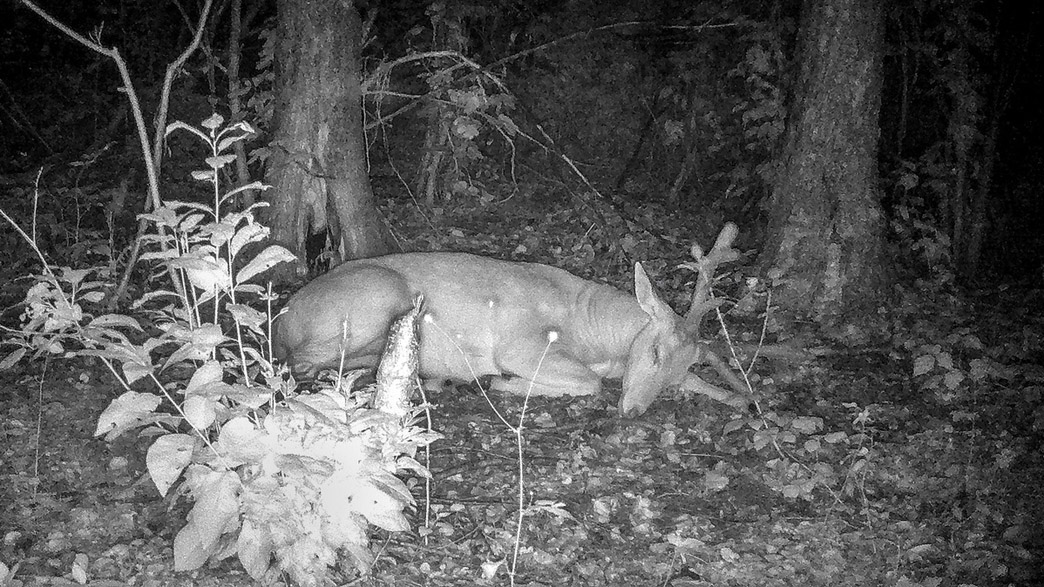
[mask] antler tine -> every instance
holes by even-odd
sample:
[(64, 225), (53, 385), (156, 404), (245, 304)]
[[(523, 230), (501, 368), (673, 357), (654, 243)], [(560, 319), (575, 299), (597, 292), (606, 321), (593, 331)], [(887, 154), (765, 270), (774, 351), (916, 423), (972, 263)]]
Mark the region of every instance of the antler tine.
[(733, 223), (729, 222), (723, 228), (719, 234), (713, 247), (709, 254), (704, 255), (702, 248), (697, 244), (692, 245), (691, 253), (695, 262), (686, 265), (698, 272), (697, 283), (692, 298), (690, 308), (686, 315), (686, 320), (694, 330), (706, 312), (717, 306), (720, 302), (710, 298), (711, 287), (716, 269), (719, 264), (736, 260), (740, 257), (740, 252), (731, 246), (738, 233), (738, 227)]

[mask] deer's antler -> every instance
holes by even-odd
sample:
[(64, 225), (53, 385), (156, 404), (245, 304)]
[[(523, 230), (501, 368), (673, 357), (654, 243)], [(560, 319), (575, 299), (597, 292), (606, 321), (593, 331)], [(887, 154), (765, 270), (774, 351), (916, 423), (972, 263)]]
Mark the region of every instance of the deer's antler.
[(685, 317), (686, 321), (694, 333), (698, 333), (699, 324), (705, 314), (719, 305), (722, 301), (713, 298), (711, 294), (711, 288), (714, 278), (714, 274), (719, 264), (736, 260), (740, 257), (740, 252), (731, 246), (738, 232), (736, 225), (730, 222), (723, 227), (710, 253), (705, 255), (702, 248), (697, 244), (692, 245), (691, 252), (694, 262), (682, 264), (697, 273), (697, 281), (689, 309)]
[[(682, 265), (698, 273), (697, 281), (689, 309), (685, 316), (686, 328), (693, 340), (698, 340), (700, 323), (706, 313), (716, 308), (724, 300), (713, 298), (711, 291), (715, 272), (719, 264), (734, 261), (740, 257), (740, 252), (731, 246), (739, 231), (734, 223), (727, 223), (723, 228), (709, 254), (705, 254), (702, 248), (694, 243), (690, 251), (694, 261)], [(717, 371), (722, 378), (739, 396), (704, 381), (695, 375), (690, 374), (685, 386), (697, 392), (727, 404), (739, 407), (747, 403), (749, 391), (724, 360), (719, 357), (707, 344), (700, 342), (698, 346), (700, 363), (709, 364)]]

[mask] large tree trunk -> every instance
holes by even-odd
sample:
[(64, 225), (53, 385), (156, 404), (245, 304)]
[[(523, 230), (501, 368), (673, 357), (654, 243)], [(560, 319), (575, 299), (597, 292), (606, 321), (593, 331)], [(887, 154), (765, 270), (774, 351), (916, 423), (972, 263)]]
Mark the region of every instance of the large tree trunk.
[(883, 36), (883, 20), (879, 0), (805, 0), (802, 10), (801, 72), (786, 144), (784, 173), (768, 201), (769, 231), (761, 263), (780, 276), (776, 299), (791, 314), (827, 321), (837, 320), (853, 310), (876, 301), (883, 284), (883, 218), (880, 208), (877, 165)]
[(351, 2), (338, 0), (278, 0), (279, 36), (275, 59), (276, 75), (275, 133), (266, 181), (271, 185), (269, 221), (273, 239), (287, 247), (304, 261), (305, 241), (309, 236), (329, 231), (336, 252), (343, 259), (374, 256), (388, 251), (369, 182), (362, 121), (359, 52), (361, 32), (360, 17)]

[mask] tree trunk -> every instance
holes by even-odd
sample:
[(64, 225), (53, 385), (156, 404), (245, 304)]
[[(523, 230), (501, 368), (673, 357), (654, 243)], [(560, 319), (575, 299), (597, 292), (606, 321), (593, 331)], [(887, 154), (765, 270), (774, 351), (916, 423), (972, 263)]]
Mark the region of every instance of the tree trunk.
[[(241, 33), (243, 21), (242, 8), (242, 0), (232, 0), (230, 4), (228, 50), (228, 66), (227, 71), (229, 110), (231, 121), (236, 122), (243, 120), (242, 97), (243, 93), (240, 79), (241, 43)], [(236, 156), (235, 169), (238, 182), (236, 187), (248, 184), (251, 180), (245, 141), (238, 141), (232, 146)], [(256, 199), (256, 190), (247, 190), (242, 192), (239, 198), (243, 208), (252, 206)]]
[(329, 233), (336, 254), (343, 260), (384, 254), (388, 249), (368, 178), (367, 159), (362, 122), (359, 51), (362, 26), (358, 13), (351, 3), (337, 0), (278, 0), (279, 40), (276, 51), (276, 92), (274, 141), (266, 180), (273, 188), (269, 193), (269, 221), (274, 241), (286, 246), (304, 262), (305, 241), (310, 235)]
[(883, 285), (883, 218), (880, 207), (877, 165), (883, 36), (883, 18), (878, 0), (805, 0), (802, 8), (801, 73), (790, 122), (784, 156), (785, 171), (768, 201), (768, 236), (761, 263), (779, 277), (776, 300), (793, 315), (830, 322), (877, 301)]

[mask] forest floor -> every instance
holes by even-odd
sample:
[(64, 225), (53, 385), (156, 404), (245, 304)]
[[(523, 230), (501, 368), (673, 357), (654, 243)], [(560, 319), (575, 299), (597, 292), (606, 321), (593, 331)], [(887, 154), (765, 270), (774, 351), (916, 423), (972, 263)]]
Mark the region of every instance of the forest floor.
[[(411, 516), (414, 532), (372, 534), (375, 561), (370, 577), (344, 577), (344, 584), (410, 586), (505, 585), (518, 548), (513, 584), (535, 586), (837, 586), (1044, 585), (1044, 289), (992, 286), (969, 292), (924, 280), (896, 286), (893, 298), (869, 324), (830, 336), (814, 334), (804, 340), (821, 351), (803, 364), (759, 363), (751, 374), (760, 405), (747, 414), (691, 395), (665, 393), (641, 418), (621, 420), (614, 410), (620, 387), (609, 386), (603, 397), (531, 401), (526, 414), (521, 474), (523, 514), (519, 522), (519, 455), (515, 438), (473, 388), (459, 387), (432, 397), (434, 426), (445, 437), (431, 446), (429, 492), (422, 481), (411, 483), (418, 506)], [(149, 439), (125, 435), (111, 444), (92, 437), (99, 416), (119, 391), (99, 362), (79, 359), (71, 362), (32, 362), (0, 374), (0, 562), (16, 569), (7, 585), (251, 585), (235, 558), (188, 573), (173, 572), (172, 540), (186, 519), (186, 499), (160, 498), (144, 467)], [(621, 237), (610, 253), (587, 244), (591, 227), (579, 225), (567, 202), (552, 214), (525, 212), (540, 205), (445, 210), (399, 223), (411, 249), (451, 248), (547, 262), (629, 289), (629, 258), (660, 259), (649, 264), (654, 280), (672, 303), (684, 299), (684, 278), (671, 269), (688, 248), (679, 235), (674, 260), (639, 238)], [(511, 422), (519, 414), (519, 398), (492, 397)], [(659, 224), (664, 233), (681, 235), (684, 227)], [(758, 335), (756, 323), (735, 328)]]

